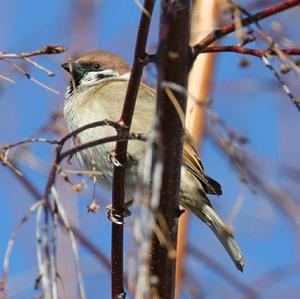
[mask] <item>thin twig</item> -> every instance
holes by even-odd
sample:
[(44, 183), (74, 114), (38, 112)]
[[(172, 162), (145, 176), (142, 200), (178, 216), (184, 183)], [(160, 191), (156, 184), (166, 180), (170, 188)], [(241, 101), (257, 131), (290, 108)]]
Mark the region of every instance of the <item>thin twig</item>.
[(76, 153), (85, 149), (93, 147), (102, 144), (112, 142), (120, 141), (137, 140), (146, 141), (147, 137), (147, 135), (143, 134), (133, 133), (129, 133), (129, 135), (128, 136), (116, 135), (103, 138), (85, 143), (66, 151), (59, 154), (57, 161), (59, 163), (64, 159), (68, 157), (69, 158), (73, 157)]
[(40, 86), (56, 94), (60, 94), (60, 92), (56, 90), (41, 82), (33, 77), (27, 72), (19, 65), (9, 60), (5, 59), (4, 61), (8, 62), (10, 64), (22, 74), (28, 79)]
[(58, 214), (61, 220), (61, 222), (65, 227), (69, 236), (71, 243), (75, 262), (75, 266), (77, 277), (79, 288), (80, 295), (80, 299), (85, 299), (86, 297), (85, 287), (84, 286), (83, 279), (80, 267), (80, 260), (79, 251), (74, 232), (70, 229), (70, 224), (65, 210), (61, 202), (55, 187), (51, 187), (51, 191), (53, 198), (54, 199), (58, 209)]
[(42, 244), (42, 240), (41, 225), (43, 208), (44, 207), (40, 206), (37, 211), (36, 218), (36, 251), (38, 270), (38, 276), (36, 279), (35, 285), (35, 289), (40, 289), (40, 282), (42, 282), (42, 285), (44, 292), (46, 287), (45, 276), (43, 273), (44, 272), (43, 265), (43, 261)]
[(74, 137), (80, 133), (88, 129), (103, 126), (110, 126), (116, 129), (117, 130), (121, 128), (121, 126), (116, 122), (106, 119), (104, 120), (103, 120), (91, 123), (83, 126), (69, 133), (62, 138), (59, 142), (59, 144), (63, 145), (66, 141)]
[(53, 299), (57, 299), (59, 298), (58, 291), (57, 278), (58, 280), (59, 274), (57, 268), (57, 256), (56, 251), (57, 253), (57, 224), (58, 212), (56, 208), (53, 213), (51, 213), (52, 218), (50, 234), (50, 239), (51, 237), (50, 244), (50, 249), (51, 249), (49, 254), (50, 258), (49, 263), (50, 261), (50, 267), (51, 273), (50, 273), (52, 289), (52, 297)]
[(34, 138), (29, 138), (19, 141), (18, 142), (6, 145), (3, 146), (3, 149), (6, 150), (13, 148), (17, 146), (29, 143), (37, 143), (37, 142), (53, 144), (57, 144), (60, 142), (56, 140), (52, 140), (44, 138), (36, 138), (32, 137)]
[[(210, 53), (229, 52), (241, 54), (245, 55), (249, 55), (259, 57), (270, 55), (271, 56), (278, 56), (278, 52), (273, 49), (264, 49), (266, 50), (260, 49), (253, 49), (235, 45), (221, 46), (215, 45), (217, 46), (210, 46), (204, 49), (201, 53)], [(293, 48), (289, 49), (280, 49), (281, 52), (287, 55), (300, 55), (300, 48)]]
[[(96, 245), (91, 242), (79, 228), (71, 226), (70, 228), (74, 233), (76, 237), (84, 247), (92, 253), (96, 258), (104, 267), (105, 269), (109, 270), (111, 269), (111, 265), (109, 260)], [(37, 201), (39, 201), (42, 197), (42, 195), (29, 179), (29, 178), (25, 176), (25, 175), (21, 177), (17, 175), (11, 170), (11, 171), (14, 176), (21, 184), (30, 195)], [(41, 240), (40, 236), (37, 240)], [(60, 218), (59, 221), (61, 222)], [(65, 227), (64, 224), (63, 227)]]
[(251, 191), (255, 190), (259, 190), (269, 198), (270, 198), (272, 203), (274, 203), (295, 226), (300, 230), (300, 207), (294, 198), (276, 185), (273, 184), (268, 180), (261, 174), (261, 170), (255, 162), (248, 154), (244, 152), (233, 142), (228, 138), (224, 136), (220, 136), (216, 134), (213, 130), (209, 130), (209, 135), (218, 147), (226, 153), (230, 159), (233, 165), (240, 174), (241, 178), (247, 185)]
[(55, 74), (51, 71), (47, 69), (38, 63), (31, 59), (26, 57), (23, 58), (23, 59), (37, 68), (44, 72), (50, 77), (54, 76)]
[(43, 200), (39, 200), (32, 205), (24, 217), (23, 217), (14, 230), (10, 239), (7, 246), (3, 260), (3, 271), (2, 275), (1, 288), (6, 291), (7, 285), (7, 276), (9, 268), (10, 258), (12, 251), (17, 235), (19, 231), (23, 225), (25, 223), (29, 220), (34, 212), (43, 204)]
[(284, 81), (283, 81), (278, 73), (275, 69), (271, 64), (266, 56), (262, 56), (262, 58), (261, 58), (266, 67), (271, 71), (273, 75), (279, 83), (283, 90), (285, 92), (292, 102), (296, 107), (299, 112), (300, 112), (300, 102), (299, 98), (296, 98), (291, 91)]
[(0, 75), (0, 79), (2, 79), (10, 83), (14, 84), (17, 82), (12, 79), (7, 77), (8, 76)]
[(44, 55), (55, 54), (59, 54), (65, 52), (67, 49), (65, 47), (58, 45), (47, 45), (37, 50), (32, 51), (32, 52), (12, 53), (10, 53), (0, 52), (0, 59), (4, 59), (7, 58), (12, 59), (16, 58), (20, 59), (28, 57)]

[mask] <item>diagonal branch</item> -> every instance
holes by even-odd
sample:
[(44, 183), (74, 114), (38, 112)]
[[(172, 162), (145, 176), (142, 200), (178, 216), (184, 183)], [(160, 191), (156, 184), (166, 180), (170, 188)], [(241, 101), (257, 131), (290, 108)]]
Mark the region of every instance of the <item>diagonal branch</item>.
[[(206, 48), (201, 52), (204, 53), (212, 53), (227, 52), (238, 53), (240, 54), (261, 57), (270, 55), (271, 56), (278, 56), (278, 51), (276, 51), (272, 49), (255, 49), (243, 47), (235, 45), (220, 46), (216, 45), (217, 46), (211, 46)], [(300, 48), (292, 48), (290, 49), (280, 49), (280, 53), (281, 52), (287, 55), (300, 55)]]
[[(254, 23), (261, 20), (278, 13), (293, 7), (300, 4), (300, 0), (286, 0), (274, 5), (268, 7), (257, 13), (252, 16), (247, 17), (241, 20), (241, 26), (246, 26)], [(193, 47), (194, 53), (194, 58), (196, 58), (198, 54), (203, 52), (206, 48), (214, 42), (231, 33), (236, 30), (235, 24), (231, 22), (231, 24), (215, 30), (204, 38), (200, 43)]]

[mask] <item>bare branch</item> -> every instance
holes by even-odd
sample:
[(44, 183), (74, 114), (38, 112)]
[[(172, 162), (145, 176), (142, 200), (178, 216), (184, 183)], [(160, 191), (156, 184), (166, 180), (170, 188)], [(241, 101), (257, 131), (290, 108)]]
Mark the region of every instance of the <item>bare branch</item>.
[(6, 58), (13, 59), (17, 58), (18, 59), (26, 58), (34, 56), (46, 55), (53, 54), (60, 54), (68, 50), (64, 47), (59, 45), (47, 45), (37, 50), (32, 51), (32, 52), (12, 53), (10, 53), (0, 52), (0, 60)]
[[(188, 45), (190, 33), (190, 1), (162, 1), (161, 6), (161, 17), (158, 56), (157, 55), (158, 74), (157, 101), (157, 137), (152, 166), (153, 170), (157, 165), (162, 164), (162, 170), (159, 194), (159, 204), (157, 216), (162, 214), (164, 218), (156, 221), (159, 228), (164, 234), (164, 239), (170, 241), (171, 245), (169, 249), (176, 248), (177, 231), (176, 210), (179, 206), (180, 171), (181, 166), (184, 126), (178, 114), (178, 109), (176, 109), (165, 90), (160, 83), (165, 82), (172, 82), (186, 89), (188, 73), (190, 65), (190, 54)], [(157, 235), (153, 234), (152, 239), (151, 257), (150, 266), (152, 277), (156, 282), (153, 288), (152, 298), (157, 294), (159, 298), (173, 298), (175, 291), (175, 275), (176, 261), (171, 253), (166, 246), (159, 241)], [(186, 95), (175, 91), (173, 99), (175, 98), (181, 110), (185, 113), (186, 105)], [(152, 182), (155, 178), (153, 172), (152, 174)], [(166, 224), (162, 228), (162, 222)]]
[[(131, 124), (140, 82), (144, 65), (143, 60), (144, 59), (146, 46), (153, 8), (156, 0), (145, 0), (140, 20), (137, 36), (133, 65), (127, 89), (122, 112), (119, 122), (123, 127), (119, 134), (124, 133), (127, 135), (130, 129)], [(125, 297), (124, 289), (123, 285), (124, 281), (123, 272), (123, 225), (112, 223), (112, 250), (111, 254), (112, 262), (112, 298), (115, 299)], [(125, 194), (124, 189), (125, 167), (114, 167), (112, 194), (112, 209), (119, 215), (123, 215)], [(123, 142), (117, 142), (116, 147), (116, 156), (118, 161), (122, 164), (126, 163), (127, 155), (127, 141)], [(120, 220), (122, 222), (122, 216)]]
[[(211, 53), (228, 52), (237, 53), (245, 55), (249, 55), (259, 57), (271, 55), (269, 56), (278, 56), (278, 51), (276, 51), (272, 49), (264, 49), (266, 50), (259, 49), (255, 49), (247, 48), (235, 45), (224, 46), (220, 46), (216, 45), (217, 46), (211, 46), (204, 49), (201, 53)], [(290, 49), (281, 49), (280, 51), (285, 54), (288, 55), (300, 55), (300, 48), (292, 48)]]
[[(293, 7), (300, 4), (300, 0), (286, 0), (274, 5), (268, 7), (257, 13), (252, 16), (246, 17), (248, 18), (241, 19), (241, 25), (246, 26), (259, 21), (273, 15)], [(206, 48), (214, 42), (231, 33), (236, 30), (235, 23), (233, 23), (220, 28), (215, 30), (204, 38), (200, 43), (193, 47), (194, 54), (194, 58), (196, 58), (198, 54), (203, 52)]]

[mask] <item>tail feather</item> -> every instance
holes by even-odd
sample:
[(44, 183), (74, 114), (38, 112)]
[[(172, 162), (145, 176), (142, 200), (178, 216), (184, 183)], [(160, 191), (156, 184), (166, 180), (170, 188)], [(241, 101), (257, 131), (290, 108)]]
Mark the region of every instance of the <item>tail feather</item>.
[(237, 243), (230, 232), (226, 230), (226, 226), (211, 206), (206, 204), (201, 208), (203, 214), (198, 216), (203, 221), (203, 215), (205, 216), (205, 221), (214, 233), (228, 253), (238, 270), (243, 271), (244, 263), (244, 259), (241, 251)]

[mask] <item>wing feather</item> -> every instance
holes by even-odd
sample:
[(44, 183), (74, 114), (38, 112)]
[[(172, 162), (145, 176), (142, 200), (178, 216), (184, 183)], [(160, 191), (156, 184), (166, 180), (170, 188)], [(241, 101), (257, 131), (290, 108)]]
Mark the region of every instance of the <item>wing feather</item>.
[(184, 145), (183, 150), (183, 161), (184, 167), (185, 167), (198, 178), (205, 192), (209, 194), (220, 195), (222, 194), (222, 190), (221, 186), (218, 182), (206, 175), (205, 175), (203, 166), (200, 160), (196, 150), (194, 146), (192, 138), (189, 134), (190, 133), (186, 133)]

